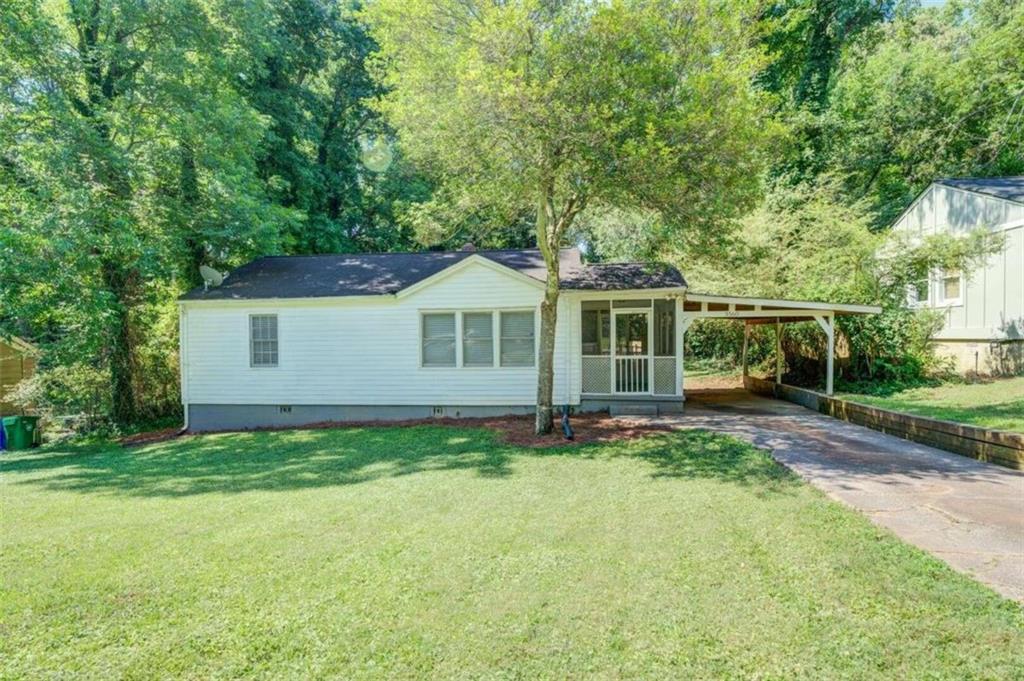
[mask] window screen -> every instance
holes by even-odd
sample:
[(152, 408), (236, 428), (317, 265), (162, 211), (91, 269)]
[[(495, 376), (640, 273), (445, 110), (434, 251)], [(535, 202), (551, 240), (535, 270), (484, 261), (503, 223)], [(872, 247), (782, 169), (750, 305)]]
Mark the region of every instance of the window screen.
[(423, 366), (455, 366), (456, 362), (455, 329), (455, 313), (437, 313), (435, 314), (426, 314), (422, 316), (422, 360)]
[(500, 325), (501, 341), (500, 346), (501, 366), (505, 367), (522, 366), (533, 366), (535, 354), (534, 327), (534, 312), (502, 312), (500, 316)]
[(914, 281), (910, 286), (909, 293), (909, 304), (925, 305), (929, 303), (930, 291), (930, 282), (928, 278), (925, 278)]
[(252, 367), (276, 367), (278, 363), (278, 332), (277, 315), (250, 315), (250, 362)]
[(581, 351), (584, 356), (610, 355), (610, 305), (608, 301), (583, 301), (581, 315)]
[(670, 357), (675, 355), (675, 300), (654, 300), (654, 355), (661, 357)]
[(962, 285), (961, 278), (961, 273), (957, 270), (944, 272), (942, 283), (943, 283), (943, 301), (958, 301), (961, 297), (961, 289)]
[(463, 366), (493, 366), (494, 360), (493, 325), (493, 315), (489, 312), (483, 313), (463, 313)]

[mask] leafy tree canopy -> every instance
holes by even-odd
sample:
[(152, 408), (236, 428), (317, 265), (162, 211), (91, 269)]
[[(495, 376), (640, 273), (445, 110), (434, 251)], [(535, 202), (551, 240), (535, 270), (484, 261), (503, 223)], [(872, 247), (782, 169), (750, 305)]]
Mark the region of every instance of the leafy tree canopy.
[(438, 174), (443, 190), (436, 196), (446, 210), (479, 211), (493, 206), (507, 214), (535, 213), (535, 238), (548, 264), (548, 286), (542, 313), (538, 430), (550, 429), (552, 364), (558, 284), (558, 252), (578, 214), (603, 207), (648, 209), (662, 215), (661, 250), (676, 250), (686, 243), (710, 244), (756, 196), (765, 129), (760, 123), (763, 101), (751, 85), (762, 63), (751, 26), (753, 3), (702, 0), (593, 2), (378, 0), (364, 10), (381, 50), (380, 67), (389, 90), (381, 104), (409, 157)]

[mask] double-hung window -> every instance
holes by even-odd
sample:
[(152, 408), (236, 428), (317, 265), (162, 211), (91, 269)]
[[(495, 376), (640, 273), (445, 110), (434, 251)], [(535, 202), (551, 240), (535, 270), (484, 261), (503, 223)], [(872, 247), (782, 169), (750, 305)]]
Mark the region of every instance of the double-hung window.
[(492, 367), (494, 363), (494, 345), (493, 314), (489, 312), (465, 312), (462, 317), (463, 366), (470, 367)]
[(255, 368), (260, 367), (278, 367), (278, 319), (276, 314), (255, 314), (250, 316), (250, 366)]
[(502, 311), (500, 315), (500, 366), (505, 367), (525, 367), (534, 366), (535, 360), (535, 317), (533, 311), (524, 311), (506, 312)]
[(930, 305), (930, 297), (931, 281), (930, 277), (926, 276), (911, 283), (908, 292), (908, 302), (911, 306), (924, 307)]
[(456, 367), (456, 320), (455, 313), (429, 313), (422, 315), (422, 366), (427, 367)]
[(962, 301), (962, 274), (960, 270), (948, 270), (943, 272), (940, 280), (941, 288), (942, 302), (947, 305), (959, 305)]
[(479, 311), (425, 312), (421, 314), (421, 367), (484, 367), (535, 367), (536, 350), (535, 335), (535, 312), (525, 311)]

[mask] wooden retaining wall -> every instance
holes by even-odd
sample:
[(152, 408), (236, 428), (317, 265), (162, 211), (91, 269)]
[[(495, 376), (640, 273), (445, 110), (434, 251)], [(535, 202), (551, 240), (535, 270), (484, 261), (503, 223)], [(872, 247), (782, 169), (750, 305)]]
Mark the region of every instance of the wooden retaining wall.
[(743, 379), (746, 389), (757, 394), (778, 397), (830, 416), (868, 427), (892, 435), (966, 456), (1024, 471), (1024, 435), (1005, 431), (993, 430), (893, 411), (827, 396), (814, 391), (747, 376)]

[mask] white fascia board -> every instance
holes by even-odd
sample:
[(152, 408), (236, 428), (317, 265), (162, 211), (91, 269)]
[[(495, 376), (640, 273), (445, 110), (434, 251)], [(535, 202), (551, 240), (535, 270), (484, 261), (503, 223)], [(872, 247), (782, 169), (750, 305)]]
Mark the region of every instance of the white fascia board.
[(694, 302), (704, 302), (737, 305), (745, 305), (766, 306), (782, 308), (782, 310), (758, 310), (762, 316), (773, 316), (776, 312), (788, 310), (795, 311), (816, 310), (848, 313), (853, 314), (876, 314), (881, 312), (881, 306), (829, 303), (814, 301), (798, 301), (782, 299), (753, 298), (733, 296), (723, 296), (708, 294), (687, 293), (686, 300)]
[(336, 306), (344, 304), (361, 305), (368, 305), (394, 302), (396, 298), (396, 294), (383, 294), (379, 295), (278, 298), (242, 298), (220, 299), (189, 299), (176, 301), (180, 307), (223, 307), (272, 306), (277, 307), (288, 306), (305, 307), (328, 306)]
[(681, 296), (685, 294), (687, 287), (663, 287), (661, 288), (609, 290), (583, 289), (560, 289), (560, 295), (581, 300), (609, 300), (628, 299)]
[(474, 254), (458, 262), (451, 265), (443, 270), (399, 291), (394, 295), (398, 298), (404, 298), (443, 280), (469, 267), (476, 265), (483, 266), (532, 286), (539, 289), (544, 289), (544, 282), (524, 274), (519, 271), (496, 262), (478, 254)]

